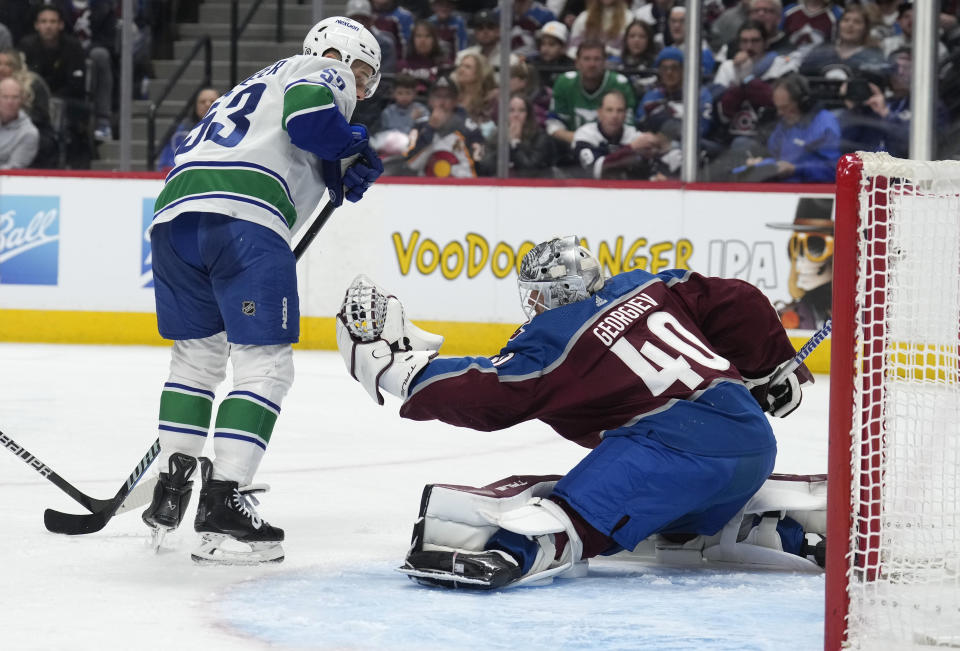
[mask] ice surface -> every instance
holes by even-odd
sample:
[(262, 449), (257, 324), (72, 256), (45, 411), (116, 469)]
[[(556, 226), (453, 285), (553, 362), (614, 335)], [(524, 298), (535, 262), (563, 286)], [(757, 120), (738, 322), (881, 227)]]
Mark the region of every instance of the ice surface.
[[(7, 451), (0, 452), (0, 549), (4, 550), (0, 579), (0, 649), (159, 649), (172, 650), (344, 648), (371, 649), (575, 648), (630, 649), (814, 649), (822, 647), (823, 577), (788, 573), (668, 568), (608, 559), (592, 562), (588, 578), (486, 594), (457, 593), (419, 587), (392, 569), (404, 558), (423, 485), (432, 482), (481, 485), (512, 474), (564, 473), (586, 452), (553, 434), (544, 424), (529, 423), (498, 433), (482, 433), (399, 419), (396, 400), (377, 408), (360, 386), (349, 379), (336, 352), (296, 351), (297, 377), (256, 480), (273, 485), (259, 509), (264, 517), (287, 531), (286, 561), (278, 566), (255, 568), (197, 567), (188, 557), (196, 538), (189, 523), (167, 538), (162, 553), (152, 554), (138, 510), (113, 519), (102, 532), (71, 538), (47, 533), (41, 520), (46, 507), (81, 513), (81, 507)], [(163, 348), (0, 344), (0, 429), (88, 495), (110, 498), (154, 439), (160, 388), (167, 375), (168, 351)], [(776, 472), (825, 473), (828, 381), (820, 376), (795, 415), (772, 421), (780, 446)]]

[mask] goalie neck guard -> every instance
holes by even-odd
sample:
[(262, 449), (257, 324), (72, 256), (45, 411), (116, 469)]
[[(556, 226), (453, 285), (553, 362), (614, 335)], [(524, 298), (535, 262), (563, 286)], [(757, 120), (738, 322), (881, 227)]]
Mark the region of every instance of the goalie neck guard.
[(538, 245), (526, 254), (521, 262), (518, 283), (523, 310), (529, 319), (544, 311), (585, 299), (603, 287), (604, 279), (599, 262), (588, 250), (579, 244), (580, 239), (574, 235), (561, 238), (556, 238)]

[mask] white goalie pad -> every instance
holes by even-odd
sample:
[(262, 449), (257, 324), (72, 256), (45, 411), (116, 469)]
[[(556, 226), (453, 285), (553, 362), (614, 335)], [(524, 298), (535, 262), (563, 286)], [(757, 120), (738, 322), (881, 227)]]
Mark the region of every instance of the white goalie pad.
[(420, 514), (414, 530), (413, 543), (426, 550), (449, 551), (463, 550), (472, 551), (481, 551), (489, 538), (500, 528), (498, 521), (506, 513), (525, 506), (531, 498), (547, 496), (561, 476), (512, 476), (501, 481), (479, 488), (451, 485), (435, 484), (426, 486), (422, 497)]
[[(493, 534), (501, 528), (528, 536), (541, 546), (537, 556), (528, 572), (511, 586), (534, 585), (550, 582), (557, 575), (572, 578), (586, 574), (586, 561), (581, 561), (582, 543), (566, 513), (557, 505), (546, 498), (560, 476), (513, 476), (481, 488), (447, 485), (428, 485), (424, 490), (419, 518), (414, 528), (411, 551), (481, 552)], [(556, 550), (553, 534), (566, 532), (568, 541), (559, 560), (555, 560)], [(407, 574), (418, 575), (415, 571), (404, 569)]]
[[(771, 476), (738, 514), (728, 522), (720, 532), (712, 536), (700, 536), (683, 543), (674, 543), (661, 536), (653, 536), (640, 544), (635, 551), (625, 554), (653, 554), (658, 563), (688, 565), (709, 562), (753, 568), (812, 572), (821, 573), (822, 568), (809, 559), (784, 551), (776, 528), (780, 518), (789, 517), (797, 521), (806, 533), (825, 535), (826, 521), (826, 475), (775, 475)], [(756, 515), (763, 516), (757, 525), (753, 524)]]

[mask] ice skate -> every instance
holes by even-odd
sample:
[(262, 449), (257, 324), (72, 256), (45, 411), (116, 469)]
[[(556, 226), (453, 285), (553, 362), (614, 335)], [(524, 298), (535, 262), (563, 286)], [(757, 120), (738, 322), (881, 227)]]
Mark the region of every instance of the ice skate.
[(169, 472), (161, 472), (155, 486), (151, 503), (141, 516), (143, 520), (151, 530), (151, 546), (154, 551), (158, 551), (166, 534), (179, 526), (191, 496), (193, 483), (190, 479), (196, 468), (197, 459), (181, 453), (173, 453), (169, 460)]
[(201, 534), (201, 544), (192, 554), (192, 560), (201, 564), (252, 565), (269, 562), (281, 562), (285, 556), (280, 543), (285, 539), (283, 530), (269, 524), (256, 513), (255, 506), (258, 502), (253, 494), (267, 491), (269, 486), (262, 484), (240, 487), (236, 481), (212, 480), (213, 466), (209, 459), (200, 457), (202, 484), (195, 523), (195, 530)]

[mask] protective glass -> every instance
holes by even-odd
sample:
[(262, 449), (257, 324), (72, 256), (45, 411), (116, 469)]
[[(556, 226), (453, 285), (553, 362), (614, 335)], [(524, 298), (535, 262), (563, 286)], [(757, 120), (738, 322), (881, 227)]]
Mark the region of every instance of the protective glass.
[(834, 252), (834, 237), (830, 234), (798, 232), (792, 234), (788, 244), (788, 249), (791, 259), (796, 260), (799, 256), (804, 256), (812, 262), (823, 262), (832, 256)]

